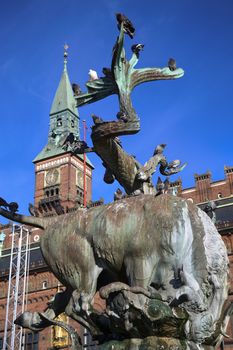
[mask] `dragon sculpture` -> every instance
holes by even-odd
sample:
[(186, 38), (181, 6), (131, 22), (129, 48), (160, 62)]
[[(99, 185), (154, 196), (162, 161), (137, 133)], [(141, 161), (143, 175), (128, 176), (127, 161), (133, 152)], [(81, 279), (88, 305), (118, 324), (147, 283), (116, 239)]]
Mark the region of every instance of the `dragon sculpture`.
[(172, 175), (182, 170), (186, 164), (180, 166), (180, 162), (177, 161), (168, 163), (162, 151), (164, 147), (157, 146), (150, 160), (143, 166), (132, 156), (124, 150), (119, 142), (119, 136), (124, 135), (137, 134), (140, 130), (140, 120), (135, 110), (132, 105), (131, 94), (134, 88), (140, 84), (151, 81), (176, 79), (182, 77), (185, 72), (180, 68), (175, 68), (170, 66), (163, 68), (148, 68), (134, 69), (139, 59), (139, 50), (142, 45), (133, 45), (133, 53), (131, 59), (127, 60), (124, 48), (124, 35), (132, 32), (133, 24), (127, 18), (119, 23), (120, 33), (114, 46), (111, 68), (102, 68), (106, 76), (86, 82), (88, 92), (76, 94), (77, 107), (97, 101), (113, 94), (118, 94), (120, 110), (117, 114), (117, 120), (105, 122), (100, 118), (93, 117), (94, 124), (91, 136), (93, 143), (93, 148), (89, 148), (85, 143), (79, 141), (67, 142), (71, 139), (71, 135), (67, 135), (65, 139), (63, 138), (62, 147), (75, 153), (80, 153), (93, 151), (101, 158), (106, 169), (106, 173), (104, 177), (105, 182), (111, 183), (116, 179), (122, 186), (128, 195), (143, 193), (147, 194), (156, 192), (152, 182), (152, 175), (155, 171), (157, 166), (160, 165), (160, 172), (164, 175)]

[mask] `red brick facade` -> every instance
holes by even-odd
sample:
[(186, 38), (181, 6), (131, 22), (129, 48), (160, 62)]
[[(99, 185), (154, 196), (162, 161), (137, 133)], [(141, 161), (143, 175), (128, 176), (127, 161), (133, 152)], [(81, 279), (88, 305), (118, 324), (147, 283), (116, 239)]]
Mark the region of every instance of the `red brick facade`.
[(217, 200), (223, 198), (229, 197), (233, 195), (233, 167), (229, 167), (225, 166), (224, 169), (225, 175), (225, 179), (218, 181), (213, 182), (211, 179), (211, 172), (207, 172), (204, 174), (194, 174), (195, 182), (195, 187), (184, 189), (182, 189), (182, 184), (181, 180), (177, 181), (178, 190), (182, 197), (187, 199), (190, 198), (195, 202), (193, 203), (199, 204), (205, 202), (209, 200)]
[[(84, 184), (83, 174), (84, 168), (83, 160), (77, 156), (73, 155), (70, 153), (66, 153), (49, 159), (45, 159), (35, 164), (35, 191), (34, 204), (37, 209), (38, 207), (39, 214), (45, 216), (54, 213), (53, 202), (58, 200), (60, 205), (64, 208), (64, 212), (68, 212), (70, 209), (83, 204), (84, 192), (83, 184)], [(91, 203), (92, 193), (92, 167), (86, 163), (86, 195), (87, 203)]]

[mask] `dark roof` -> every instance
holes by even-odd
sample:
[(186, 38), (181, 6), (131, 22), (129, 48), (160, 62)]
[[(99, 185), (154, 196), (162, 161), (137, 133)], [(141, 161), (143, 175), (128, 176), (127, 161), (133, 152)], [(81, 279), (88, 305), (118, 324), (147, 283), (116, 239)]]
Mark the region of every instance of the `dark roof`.
[[(30, 250), (30, 271), (38, 269), (48, 269), (48, 267), (44, 260), (39, 246)], [(3, 253), (2, 257), (0, 259), (0, 279), (4, 277), (7, 277), (9, 273), (10, 261), (10, 249), (8, 250), (4, 250)]]
[[(219, 226), (223, 225), (224, 224), (232, 224), (233, 222), (233, 197), (228, 197), (226, 198), (222, 198), (215, 201), (216, 207), (215, 211), (216, 217), (216, 225)], [(207, 201), (206, 203), (202, 203), (202, 204), (198, 206), (202, 209), (207, 205)]]

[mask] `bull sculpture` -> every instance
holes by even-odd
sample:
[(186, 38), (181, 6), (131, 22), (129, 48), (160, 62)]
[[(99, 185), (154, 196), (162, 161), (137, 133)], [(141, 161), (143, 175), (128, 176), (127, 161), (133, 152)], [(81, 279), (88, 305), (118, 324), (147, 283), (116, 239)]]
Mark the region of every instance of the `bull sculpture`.
[[(143, 306), (142, 298), (159, 300), (171, 310), (173, 318), (177, 318), (178, 309), (186, 311), (187, 317), (182, 329), (176, 329), (177, 335), (181, 332), (184, 338), (191, 342), (201, 344), (217, 344), (225, 330), (226, 324), (226, 302), (228, 294), (228, 261), (225, 247), (214, 225), (206, 214), (189, 201), (173, 196), (165, 194), (157, 196), (143, 194), (138, 196), (120, 200), (110, 204), (87, 209), (80, 208), (76, 212), (50, 218), (25, 217), (0, 208), (0, 214), (12, 220), (42, 228), (44, 232), (40, 241), (42, 253), (46, 262), (58, 279), (67, 289), (62, 293), (58, 293), (54, 301), (44, 314), (36, 313), (25, 313), (16, 321), (23, 326), (35, 330), (40, 330), (49, 325), (51, 320), (64, 311), (72, 318), (91, 330), (94, 335), (104, 333), (105, 328), (97, 317), (93, 318), (94, 312), (91, 306), (97, 289), (104, 296), (124, 290), (135, 294)], [(110, 277), (109, 284), (105, 286), (98, 283), (98, 277), (104, 273)], [(114, 308), (106, 313), (105, 317), (111, 317), (111, 312), (118, 313)], [(163, 333), (169, 337), (170, 327)], [(132, 328), (135, 328), (134, 320), (131, 320)]]

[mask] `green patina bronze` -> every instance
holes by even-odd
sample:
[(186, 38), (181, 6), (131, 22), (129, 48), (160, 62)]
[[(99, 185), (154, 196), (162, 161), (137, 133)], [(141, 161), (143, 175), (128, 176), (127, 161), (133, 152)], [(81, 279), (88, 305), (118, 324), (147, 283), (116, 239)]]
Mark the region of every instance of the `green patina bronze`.
[(76, 96), (77, 106), (81, 106), (85, 104), (97, 101), (113, 94), (117, 94), (119, 98), (120, 112), (125, 113), (129, 121), (137, 121), (138, 119), (137, 115), (132, 105), (131, 98), (131, 94), (134, 88), (138, 85), (146, 82), (160, 80), (166, 80), (179, 78), (183, 76), (185, 72), (181, 68), (171, 71), (169, 67), (161, 68), (148, 68), (136, 69), (134, 68), (138, 62), (138, 57), (136, 53), (134, 53), (129, 61), (127, 60), (124, 45), (124, 23), (122, 22), (119, 36), (114, 47), (110, 73), (106, 76), (96, 80), (88, 82), (86, 85), (88, 89), (87, 93)]
[[(142, 193), (155, 195), (156, 191), (152, 183), (152, 176), (155, 171), (157, 166), (160, 166), (160, 172), (164, 175), (171, 175), (183, 170), (186, 164), (182, 166), (174, 166), (167, 162), (161, 150), (155, 151), (153, 157), (143, 166), (133, 157), (124, 150), (119, 142), (118, 136), (125, 135), (134, 134), (140, 131), (140, 121), (132, 105), (131, 94), (134, 88), (138, 85), (146, 82), (160, 80), (169, 80), (182, 77), (184, 73), (183, 69), (174, 67), (174, 69), (168, 67), (162, 68), (150, 68), (134, 69), (139, 59), (139, 51), (134, 51), (130, 60), (128, 61), (125, 53), (124, 44), (125, 25), (122, 21), (120, 28), (120, 33), (113, 49), (113, 55), (111, 68), (104, 68), (105, 77), (93, 80), (86, 83), (88, 92), (84, 94), (80, 93), (75, 96), (78, 107), (104, 98), (112, 94), (117, 94), (119, 99), (119, 105), (120, 109), (117, 115), (118, 121), (113, 121), (105, 122), (100, 118), (93, 118), (95, 124), (92, 128), (92, 132), (91, 137), (93, 142), (93, 146), (92, 150), (101, 158), (106, 169), (104, 181), (111, 184), (115, 179), (120, 183), (128, 195)], [(85, 148), (79, 146), (78, 142), (74, 142), (72, 146), (69, 143), (70, 150), (77, 154), (85, 152)]]

